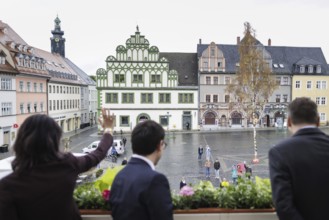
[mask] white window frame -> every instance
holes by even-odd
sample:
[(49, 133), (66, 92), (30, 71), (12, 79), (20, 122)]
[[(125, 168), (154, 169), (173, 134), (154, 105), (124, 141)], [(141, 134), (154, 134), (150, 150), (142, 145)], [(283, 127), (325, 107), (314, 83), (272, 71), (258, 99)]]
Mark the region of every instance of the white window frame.
[(320, 97), (316, 97), (316, 104), (319, 105), (320, 105)]
[(301, 87), (301, 82), (302, 81), (298, 80), (295, 82), (295, 87), (296, 89), (300, 89)]
[(312, 89), (312, 81), (307, 81), (307, 89)]
[(24, 83), (25, 82), (21, 81), (19, 83), (20, 92), (23, 92), (24, 90)]
[[(218, 85), (219, 83), (219, 77), (218, 76), (214, 76), (213, 79), (213, 83), (214, 85)], [(215, 81), (215, 79), (216, 79), (216, 80)]]
[(326, 121), (326, 114), (324, 113), (320, 113), (320, 121)]
[(24, 114), (24, 103), (20, 103), (20, 114)]
[(326, 105), (326, 97), (321, 97), (321, 105)]
[[(210, 103), (211, 101), (211, 95), (210, 94), (206, 94), (205, 97), (205, 102)], [(209, 100), (206, 99), (209, 97)]]
[(283, 80), (282, 85), (289, 85), (289, 78), (287, 77), (283, 77)]
[(12, 90), (12, 79), (8, 78), (1, 78), (1, 83), (0, 87), (1, 85), (0, 89), (3, 90)]
[(27, 82), (27, 92), (31, 92), (31, 82)]
[[(211, 77), (210, 76), (207, 76), (205, 77), (206, 85), (211, 85)], [(208, 81), (209, 79), (209, 83)]]
[(226, 81), (224, 81), (226, 85), (231, 83), (231, 77), (229, 76), (225, 76), (224, 79)]
[(322, 81), (321, 84), (321, 89), (327, 89), (327, 81)]
[(2, 102), (1, 105), (1, 115), (3, 116), (7, 115), (11, 115), (12, 113), (12, 103), (10, 102)]
[(0, 56), (0, 64), (5, 64), (5, 62), (6, 60), (4, 56)]

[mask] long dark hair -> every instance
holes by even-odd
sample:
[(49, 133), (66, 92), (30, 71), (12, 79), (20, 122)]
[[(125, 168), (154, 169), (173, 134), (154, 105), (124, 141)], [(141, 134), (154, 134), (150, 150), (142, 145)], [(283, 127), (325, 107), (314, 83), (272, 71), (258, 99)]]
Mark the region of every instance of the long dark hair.
[(58, 124), (50, 117), (46, 115), (42, 114), (37, 114), (29, 117), (23, 122), (18, 131), (17, 137), (13, 146), (14, 151), (16, 156), (12, 163), (12, 167), (14, 171), (20, 173), (30, 169), (37, 165), (42, 164), (59, 159), (59, 149), (60, 141), (62, 134), (62, 130)]

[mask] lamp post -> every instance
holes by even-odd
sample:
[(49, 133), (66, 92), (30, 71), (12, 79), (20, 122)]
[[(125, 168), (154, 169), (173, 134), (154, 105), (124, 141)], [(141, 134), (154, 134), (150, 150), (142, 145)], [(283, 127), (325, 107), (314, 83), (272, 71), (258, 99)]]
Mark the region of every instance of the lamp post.
[(90, 111), (90, 127), (92, 127), (93, 115), (93, 113), (91, 109)]
[(167, 112), (167, 132), (169, 136), (169, 118), (171, 115), (170, 116), (169, 112)]
[(75, 119), (75, 133), (77, 133), (77, 113), (74, 113)]

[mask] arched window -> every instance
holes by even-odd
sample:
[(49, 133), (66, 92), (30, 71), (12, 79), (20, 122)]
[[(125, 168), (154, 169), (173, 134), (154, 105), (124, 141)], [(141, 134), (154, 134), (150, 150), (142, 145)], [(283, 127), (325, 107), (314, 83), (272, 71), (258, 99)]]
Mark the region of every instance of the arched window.
[(232, 123), (234, 125), (242, 124), (242, 116), (241, 114), (237, 112), (233, 112), (231, 115)]
[(215, 125), (215, 122), (216, 116), (213, 112), (209, 112), (205, 114), (205, 124), (208, 125)]

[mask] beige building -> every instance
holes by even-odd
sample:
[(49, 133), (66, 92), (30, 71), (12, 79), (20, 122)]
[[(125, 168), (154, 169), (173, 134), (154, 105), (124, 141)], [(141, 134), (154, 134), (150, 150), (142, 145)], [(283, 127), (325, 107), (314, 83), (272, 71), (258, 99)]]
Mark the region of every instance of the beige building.
[(308, 74), (304, 75), (293, 75), (292, 98), (294, 99), (300, 97), (308, 97), (317, 103), (319, 112), (320, 122), (321, 125), (328, 125), (329, 107), (329, 93), (328, 89), (329, 75), (311, 75)]

